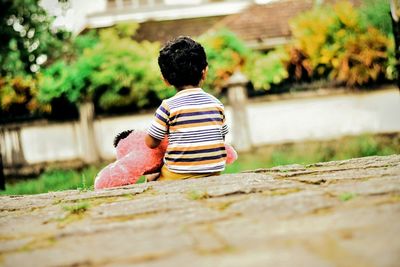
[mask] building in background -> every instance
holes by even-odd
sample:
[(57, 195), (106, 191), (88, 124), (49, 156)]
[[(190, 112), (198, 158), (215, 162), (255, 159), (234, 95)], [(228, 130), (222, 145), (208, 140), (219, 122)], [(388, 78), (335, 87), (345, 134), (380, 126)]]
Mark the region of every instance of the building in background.
[(272, 2), (277, 0), (257, 0), (236, 0), (232, 1), (214, 0), (187, 0), (183, 1), (177, 0), (88, 0), (84, 1), (76, 0), (71, 0), (59, 3), (57, 0), (42, 0), (41, 5), (51, 14), (56, 16), (55, 27), (64, 27), (76, 34), (87, 28), (99, 28), (112, 26), (119, 22), (134, 21), (141, 23), (149, 21), (158, 21), (175, 20), (208, 17), (222, 17), (240, 12), (248, 6), (257, 2)]
[[(56, 0), (42, 0), (42, 5), (47, 9), (49, 13), (56, 16), (54, 27), (64, 27), (76, 34), (88, 29), (109, 27), (122, 22), (134, 21), (139, 23), (140, 27), (135, 37), (138, 41), (144, 40), (164, 42), (179, 35), (198, 36), (208, 31), (220, 28), (227, 28), (239, 36), (250, 47), (255, 49), (266, 50), (289, 42), (291, 35), (289, 25), (290, 19), (302, 12), (311, 9), (313, 5), (336, 2), (339, 0), (187, 0), (183, 1), (179, 0), (88, 0), (84, 1), (76, 0), (70, 0), (61, 4)], [(351, 0), (354, 4), (359, 4), (362, 0)]]

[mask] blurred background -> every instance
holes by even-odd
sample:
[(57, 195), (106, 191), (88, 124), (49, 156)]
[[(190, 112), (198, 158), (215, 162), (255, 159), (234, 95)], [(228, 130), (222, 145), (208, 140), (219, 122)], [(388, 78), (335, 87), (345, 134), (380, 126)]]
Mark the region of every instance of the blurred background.
[(286, 164), (301, 164), (376, 155), (400, 154), (400, 99), (398, 87), (399, 31), (399, 6), (396, 0), (190, 0), (183, 1), (175, 0), (2, 0), (0, 6), (0, 185), (4, 190), (0, 194), (27, 194), (69, 189), (91, 189), (95, 175), (105, 165), (115, 160), (115, 152), (112, 144), (114, 136), (123, 130), (147, 128), (154, 112), (163, 99), (175, 95), (175, 89), (165, 86), (160, 77), (157, 62), (158, 51), (165, 41), (180, 35), (190, 35), (205, 47), (209, 64), (209, 73), (203, 89), (219, 98), (225, 104), (230, 132), (226, 140), (239, 150), (239, 160), (226, 168), (226, 173), (237, 172)]

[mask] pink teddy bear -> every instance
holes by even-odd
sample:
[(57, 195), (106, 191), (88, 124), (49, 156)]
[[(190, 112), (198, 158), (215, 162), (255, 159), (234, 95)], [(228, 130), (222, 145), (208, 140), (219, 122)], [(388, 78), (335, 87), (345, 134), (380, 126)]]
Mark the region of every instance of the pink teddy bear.
[[(99, 172), (95, 179), (94, 186), (95, 189), (101, 189), (126, 185), (135, 184), (142, 175), (159, 172), (163, 164), (163, 159), (168, 143), (167, 137), (164, 139), (156, 149), (149, 149), (145, 143), (146, 132), (135, 130), (128, 130), (117, 135), (114, 141), (114, 147), (116, 147), (116, 161), (108, 165)], [(233, 163), (237, 158), (237, 154), (231, 145), (224, 144), (227, 152), (227, 164)]]

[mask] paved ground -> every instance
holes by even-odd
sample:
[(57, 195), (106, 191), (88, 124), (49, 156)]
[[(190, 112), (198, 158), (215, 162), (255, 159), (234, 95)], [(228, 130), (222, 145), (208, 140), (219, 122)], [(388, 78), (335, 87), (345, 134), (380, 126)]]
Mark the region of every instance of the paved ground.
[(116, 189), (93, 192), (67, 191), (31, 196), (0, 197), (1, 208), (0, 219), (0, 264), (4, 266), (133, 266), (247, 266), (400, 266), (400, 155), (386, 157), (372, 157), (304, 166), (294, 165), (239, 174), (173, 182), (156, 182)]

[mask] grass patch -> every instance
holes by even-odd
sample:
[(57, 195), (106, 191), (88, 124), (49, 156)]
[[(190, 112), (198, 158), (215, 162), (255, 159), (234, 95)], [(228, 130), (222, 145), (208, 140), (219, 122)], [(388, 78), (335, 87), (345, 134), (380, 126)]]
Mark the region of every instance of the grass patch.
[(87, 202), (78, 202), (71, 205), (65, 206), (63, 206), (63, 208), (64, 210), (69, 212), (71, 214), (82, 214), (86, 212), (89, 208), (89, 203)]
[(345, 202), (355, 198), (357, 195), (354, 193), (348, 192), (344, 192), (346, 193), (343, 193), (337, 197), (343, 202)]
[(146, 176), (142, 175), (143, 176), (140, 176), (136, 183), (137, 184), (146, 183), (147, 181)]
[(270, 168), (276, 166), (292, 164), (298, 164), (305, 165), (313, 163), (347, 159), (367, 156), (400, 154), (400, 133), (395, 134), (381, 135), (363, 135), (355, 137), (347, 137), (336, 140), (326, 141), (311, 141), (300, 143), (293, 143), (260, 147), (250, 153), (241, 153), (237, 161), (230, 165), (227, 165), (224, 173), (235, 173), (247, 170), (252, 170), (262, 168)]
[(205, 199), (209, 197), (207, 193), (207, 192), (202, 191), (198, 190), (192, 190), (188, 192), (187, 191), (187, 195), (186, 193), (188, 199), (193, 200), (198, 200)]
[(34, 194), (45, 193), (53, 191), (68, 190), (72, 189), (87, 190), (93, 190), (94, 179), (97, 174), (102, 167), (92, 166), (79, 171), (77, 170), (51, 170), (47, 171), (42, 174), (37, 178), (28, 179), (23, 181), (11, 184), (6, 184), (6, 191), (0, 191), (0, 194), (5, 195), (13, 195)]
[(59, 228), (63, 228), (72, 223), (83, 219), (90, 206), (88, 202), (84, 201), (80, 201), (69, 205), (62, 206), (62, 209), (67, 212), (66, 213), (63, 217), (56, 219)]

